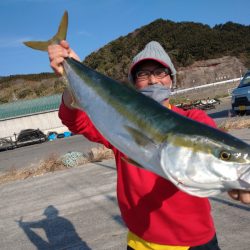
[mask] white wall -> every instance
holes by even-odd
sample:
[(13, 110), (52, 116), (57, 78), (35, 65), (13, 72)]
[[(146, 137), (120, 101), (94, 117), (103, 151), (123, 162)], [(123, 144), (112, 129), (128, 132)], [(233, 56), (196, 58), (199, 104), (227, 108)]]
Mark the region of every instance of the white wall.
[(59, 133), (66, 131), (68, 131), (67, 127), (66, 127), (62, 124), (60, 119), (58, 117), (58, 111), (52, 111), (54, 112), (50, 112), (23, 117), (11, 119), (3, 121), (0, 121), (0, 138), (11, 136), (14, 140), (14, 133), (18, 134), (21, 130), (28, 129), (38, 129), (38, 128), (46, 134), (47, 134), (48, 131), (55, 131)]

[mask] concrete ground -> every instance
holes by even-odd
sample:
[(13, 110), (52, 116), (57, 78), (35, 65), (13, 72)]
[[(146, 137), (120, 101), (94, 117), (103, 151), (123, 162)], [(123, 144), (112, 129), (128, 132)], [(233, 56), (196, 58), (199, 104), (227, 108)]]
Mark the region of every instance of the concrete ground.
[(116, 202), (116, 172), (113, 160), (92, 164), (88, 164), (81, 167), (63, 171), (60, 171), (42, 176), (14, 182), (9, 184), (1, 185), (0, 196), (1, 203), (0, 206), (0, 228), (1, 250), (8, 250), (57, 249), (125, 249), (125, 240), (126, 230), (121, 219)]
[[(1, 203), (0, 206), (0, 228), (1, 250), (20, 249), (18, 250), (53, 249), (112, 250), (126, 249), (126, 229), (123, 224), (117, 205), (116, 198), (116, 174), (115, 165), (113, 160), (107, 160), (99, 163), (84, 165), (80, 167), (48, 174), (41, 176), (18, 181), (9, 184), (1, 185), (0, 196)], [(249, 250), (250, 246), (250, 240), (249, 236), (250, 228), (250, 207), (234, 201), (230, 199), (229, 199), (226, 194), (211, 198), (212, 208), (212, 212), (214, 216), (217, 229), (218, 238), (222, 249), (227, 250)]]

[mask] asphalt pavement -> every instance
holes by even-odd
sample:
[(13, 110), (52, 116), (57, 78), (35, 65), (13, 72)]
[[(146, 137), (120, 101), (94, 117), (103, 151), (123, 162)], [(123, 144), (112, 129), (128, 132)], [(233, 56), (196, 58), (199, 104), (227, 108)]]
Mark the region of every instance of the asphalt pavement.
[(42, 143), (18, 148), (11, 150), (0, 152), (0, 173), (10, 170), (31, 167), (36, 167), (42, 162), (52, 156), (57, 158), (66, 154), (70, 152), (82, 152), (87, 153), (93, 148), (100, 147), (100, 144), (95, 143), (91, 142), (81, 135), (76, 135), (70, 137), (59, 139), (52, 141)]

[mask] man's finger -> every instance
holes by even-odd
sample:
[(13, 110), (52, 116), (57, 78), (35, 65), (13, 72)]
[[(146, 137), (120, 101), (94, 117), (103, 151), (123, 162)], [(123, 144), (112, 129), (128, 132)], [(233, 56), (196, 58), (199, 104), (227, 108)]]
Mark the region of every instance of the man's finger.
[(245, 191), (241, 190), (240, 192), (239, 190), (239, 199), (242, 203), (246, 204), (250, 204), (250, 192), (249, 191)]
[(60, 43), (60, 45), (66, 49), (69, 49), (69, 44), (66, 40), (62, 40)]
[(239, 191), (237, 190), (232, 190), (228, 192), (229, 196), (233, 199), (235, 200), (239, 200)]
[(63, 58), (57, 58), (57, 60), (51, 61), (51, 62), (50, 64), (53, 69), (57, 75), (62, 75), (63, 73), (63, 66), (60, 64), (63, 62)]

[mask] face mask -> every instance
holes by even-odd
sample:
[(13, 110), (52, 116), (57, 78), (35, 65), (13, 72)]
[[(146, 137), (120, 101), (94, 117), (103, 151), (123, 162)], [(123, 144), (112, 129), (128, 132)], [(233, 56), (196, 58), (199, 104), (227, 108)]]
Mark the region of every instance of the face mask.
[(139, 90), (141, 93), (151, 98), (160, 103), (161, 103), (165, 100), (169, 98), (171, 94), (171, 89), (169, 87), (156, 83), (158, 84), (151, 85)]

